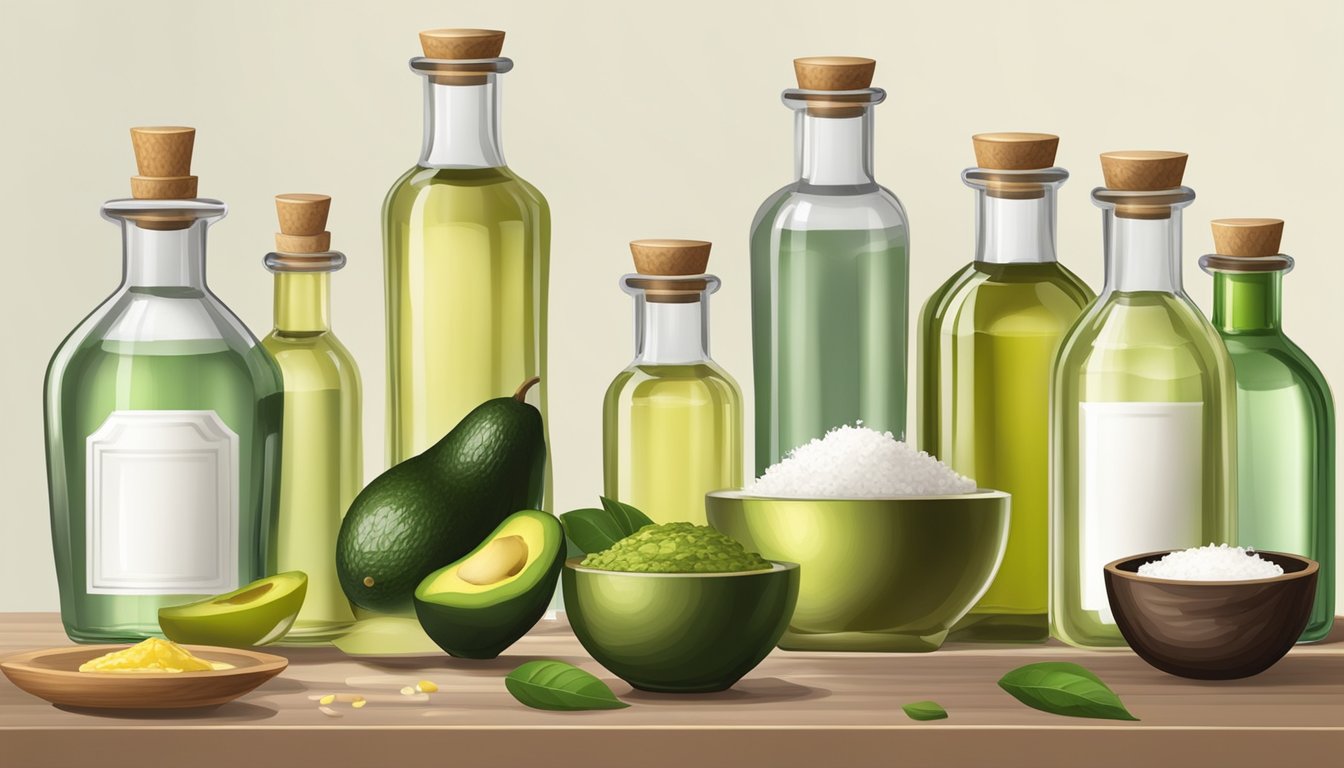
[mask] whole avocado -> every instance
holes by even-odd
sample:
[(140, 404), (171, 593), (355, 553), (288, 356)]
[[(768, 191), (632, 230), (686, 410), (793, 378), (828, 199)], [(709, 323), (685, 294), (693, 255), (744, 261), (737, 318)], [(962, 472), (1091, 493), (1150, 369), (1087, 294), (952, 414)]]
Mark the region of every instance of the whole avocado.
[(489, 400), (469, 413), (435, 445), (384, 472), (361, 491), (344, 517), (337, 541), (336, 565), (343, 592), (353, 604), (370, 611), (388, 613), (411, 612), (414, 589), (426, 575), (474, 550), (506, 517), (520, 509), (541, 507), (547, 453), (540, 411), (523, 401), (527, 391), (540, 380), (535, 377), (522, 384), (513, 396)]

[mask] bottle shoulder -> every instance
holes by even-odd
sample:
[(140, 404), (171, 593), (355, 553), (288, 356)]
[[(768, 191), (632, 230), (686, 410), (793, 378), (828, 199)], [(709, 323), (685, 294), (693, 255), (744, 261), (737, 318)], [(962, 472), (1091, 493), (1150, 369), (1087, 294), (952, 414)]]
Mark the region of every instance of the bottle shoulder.
[(1201, 311), (1184, 295), (1155, 291), (1151, 292), (1111, 292), (1100, 297), (1087, 308), (1069, 330), (1061, 344), (1059, 370), (1123, 373), (1147, 366), (1154, 366), (1175, 372), (1173, 376), (1207, 372), (1228, 385), (1234, 379), (1232, 360), (1222, 339)]
[(990, 264), (973, 261), (950, 276), (926, 301), (922, 321), (939, 325), (943, 331), (950, 333), (969, 331), (981, 332), (997, 327), (1005, 332), (1027, 332), (1060, 335), (1069, 328), (1095, 297), (1085, 283), (1056, 262), (1029, 264)]
[(543, 194), (533, 185), (506, 167), (456, 169), (415, 166), (402, 175), (391, 187), (384, 201), (383, 212), (385, 220), (399, 219), (408, 220), (415, 211), (430, 207), (451, 211), (452, 216), (465, 220), (515, 218), (549, 221), (549, 205)]
[(691, 364), (653, 364), (633, 363), (617, 375), (609, 387), (608, 396), (624, 392), (639, 395), (650, 395), (657, 393), (710, 394), (740, 399), (740, 387), (730, 373), (712, 360)]
[(908, 220), (904, 209), (898, 198), (887, 189), (876, 185), (864, 192), (828, 194), (820, 187), (806, 187), (795, 181), (775, 192), (759, 207), (752, 226), (753, 233), (774, 230), (870, 230), (879, 229), (908, 231)]
[(1328, 382), (1318, 365), (1291, 339), (1280, 333), (1266, 334), (1223, 334), (1228, 352), (1235, 366), (1238, 385), (1244, 388), (1262, 390), (1267, 389), (1298, 388), (1316, 391), (1326, 403), (1333, 402)]

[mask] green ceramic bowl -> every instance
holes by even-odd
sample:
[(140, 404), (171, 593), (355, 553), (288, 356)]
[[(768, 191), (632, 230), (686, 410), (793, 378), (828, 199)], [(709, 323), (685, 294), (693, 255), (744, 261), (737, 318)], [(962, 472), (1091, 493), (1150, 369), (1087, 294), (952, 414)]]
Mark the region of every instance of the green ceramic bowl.
[(669, 574), (613, 572), (580, 567), (581, 558), (570, 558), (561, 573), (566, 613), (576, 637), (595, 660), (637, 689), (662, 692), (709, 692), (727, 689), (756, 666), (778, 644), (800, 592), (798, 564), (774, 563), (772, 569), (737, 573)]
[(706, 499), (709, 524), (767, 558), (800, 563), (801, 577), (797, 606), (779, 645), (785, 650), (859, 651), (933, 651), (942, 645), (950, 627), (965, 615), (987, 589), (997, 571), (1007, 541), (1010, 506), (1008, 493), (984, 490), (962, 495), (869, 499), (814, 499), (752, 497), (739, 492), (713, 492)]

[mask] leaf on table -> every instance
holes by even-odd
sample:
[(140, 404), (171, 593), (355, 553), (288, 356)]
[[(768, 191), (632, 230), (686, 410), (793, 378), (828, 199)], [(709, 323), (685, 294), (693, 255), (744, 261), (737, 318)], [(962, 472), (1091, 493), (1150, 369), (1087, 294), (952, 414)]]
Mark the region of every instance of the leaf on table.
[(1080, 665), (1068, 662), (1040, 662), (1017, 668), (1004, 675), (998, 683), (1001, 688), (1027, 706), (1049, 713), (1067, 716), (1135, 721), (1139, 719), (1129, 713), (1117, 695), (1093, 673)]
[(522, 664), (505, 678), (506, 689), (521, 703), (532, 708), (556, 711), (574, 711), (623, 708), (630, 706), (617, 698), (607, 685), (593, 675), (570, 664), (556, 660), (535, 660)]
[(902, 705), (902, 708), (907, 716), (914, 720), (921, 721), (929, 721), (949, 718), (945, 709), (935, 702), (926, 700)]
[(586, 554), (598, 553), (609, 548), (615, 543), (626, 536), (621, 525), (605, 509), (591, 508), (584, 508), (560, 514), (560, 521), (569, 540), (580, 550)]
[(600, 497), (602, 506), (621, 526), (627, 535), (633, 534), (645, 526), (652, 525), (653, 521), (640, 510), (631, 505), (604, 497)]

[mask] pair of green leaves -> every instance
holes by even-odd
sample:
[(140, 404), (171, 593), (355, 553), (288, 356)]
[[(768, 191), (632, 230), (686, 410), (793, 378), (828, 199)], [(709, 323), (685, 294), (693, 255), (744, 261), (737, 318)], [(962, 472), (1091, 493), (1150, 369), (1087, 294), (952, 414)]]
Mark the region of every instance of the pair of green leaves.
[(1009, 672), (1000, 679), (998, 684), (1002, 689), (1027, 706), (1049, 713), (1068, 716), (1133, 721), (1139, 720), (1129, 713), (1117, 695), (1093, 673), (1080, 665), (1068, 662), (1041, 662), (1020, 667)]
[(593, 675), (570, 664), (556, 660), (535, 660), (522, 664), (505, 678), (505, 687), (519, 702), (532, 708), (555, 711), (576, 711), (624, 708), (630, 706), (619, 700), (607, 685)]
[(604, 551), (620, 540), (653, 523), (642, 511), (630, 505), (601, 496), (601, 508), (584, 508), (561, 514), (560, 521), (570, 542), (586, 555)]

